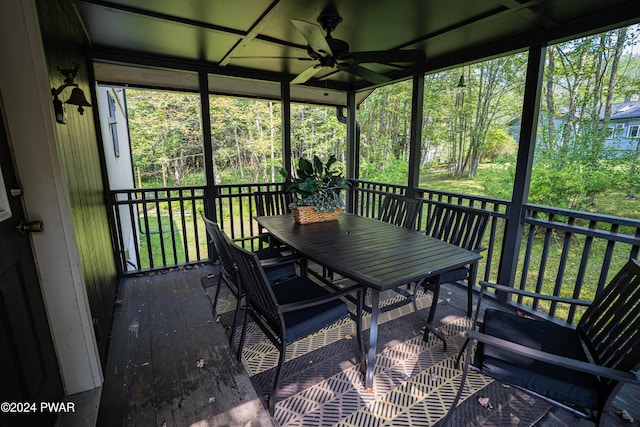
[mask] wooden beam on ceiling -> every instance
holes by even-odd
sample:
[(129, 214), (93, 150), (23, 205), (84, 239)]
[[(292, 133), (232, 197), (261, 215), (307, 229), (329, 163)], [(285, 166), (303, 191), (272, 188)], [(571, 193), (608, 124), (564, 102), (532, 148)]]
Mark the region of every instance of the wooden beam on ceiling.
[(540, 0), (532, 1), (522, 4), (515, 0), (500, 0), (499, 2), (509, 9), (513, 9), (521, 16), (532, 22), (548, 28), (557, 26), (557, 22), (554, 21), (547, 16), (539, 12), (533, 10), (532, 8), (542, 1)]
[(514, 14), (527, 9), (542, 2), (544, 0), (533, 0), (520, 4), (516, 7), (509, 8), (503, 7), (497, 8), (477, 16), (475, 16), (444, 28), (422, 36), (418, 38), (395, 47), (394, 49), (400, 49), (415, 45), (422, 42), (430, 41), (436, 38), (448, 35), (452, 33), (466, 29), (468, 27), (484, 21), (488, 21), (504, 17), (506, 15)]
[[(219, 65), (223, 67), (227, 65), (234, 55), (240, 54), (252, 39), (258, 38), (261, 31), (272, 22), (272, 21), (280, 12), (285, 2), (279, 0), (275, 0), (256, 21), (246, 34), (242, 38), (232, 49), (228, 51), (220, 62)], [(289, 43), (284, 43), (281, 41), (272, 40), (280, 44), (285, 44), (289, 45)], [(294, 45), (293, 47), (302, 47), (300, 46)]]

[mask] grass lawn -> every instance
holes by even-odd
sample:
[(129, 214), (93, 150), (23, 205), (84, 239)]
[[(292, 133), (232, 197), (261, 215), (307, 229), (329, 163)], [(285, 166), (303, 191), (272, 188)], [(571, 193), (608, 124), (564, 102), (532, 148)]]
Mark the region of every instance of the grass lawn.
[(485, 191), (481, 183), (481, 178), (491, 173), (492, 164), (480, 164), (478, 170), (478, 177), (474, 178), (454, 178), (450, 176), (446, 167), (430, 168), (421, 170), (419, 184), (421, 188), (474, 195), (484, 195)]

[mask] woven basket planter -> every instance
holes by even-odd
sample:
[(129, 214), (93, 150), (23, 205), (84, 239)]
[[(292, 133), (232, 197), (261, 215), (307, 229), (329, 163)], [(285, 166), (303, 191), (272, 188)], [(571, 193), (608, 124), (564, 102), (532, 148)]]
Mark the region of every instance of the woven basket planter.
[(331, 212), (317, 212), (313, 206), (302, 206), (290, 205), (290, 208), (294, 216), (295, 221), (300, 224), (304, 224), (321, 222), (337, 220), (341, 210), (337, 209)]

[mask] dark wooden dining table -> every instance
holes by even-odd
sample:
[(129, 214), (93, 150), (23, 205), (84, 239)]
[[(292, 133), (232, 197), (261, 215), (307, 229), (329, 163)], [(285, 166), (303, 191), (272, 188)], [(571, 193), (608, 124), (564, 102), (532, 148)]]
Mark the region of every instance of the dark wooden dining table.
[(300, 225), (294, 221), (293, 215), (261, 216), (256, 217), (257, 222), (275, 238), (305, 256), (310, 260), (330, 270), (370, 288), (371, 319), (365, 381), (365, 389), (373, 389), (378, 327), (378, 317), (381, 311), (380, 302), (380, 293), (388, 290), (397, 289), (404, 285), (466, 265), (476, 263), (482, 257), (478, 254), (414, 231), (373, 219), (351, 214), (341, 213), (338, 220)]

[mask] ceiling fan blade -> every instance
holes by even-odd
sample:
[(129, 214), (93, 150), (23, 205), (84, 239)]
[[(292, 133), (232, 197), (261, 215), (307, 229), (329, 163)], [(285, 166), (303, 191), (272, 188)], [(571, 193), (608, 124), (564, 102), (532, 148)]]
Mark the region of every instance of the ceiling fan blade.
[(290, 82), (292, 84), (301, 84), (307, 81), (323, 69), (324, 67), (319, 64), (307, 68)]
[(312, 50), (322, 57), (332, 56), (332, 52), (330, 47), (326, 40), (324, 35), (320, 27), (312, 23), (300, 20), (292, 19), (291, 22), (303, 36), (307, 41)]
[(424, 51), (416, 49), (409, 50), (397, 50), (375, 51), (354, 52), (346, 54), (342, 59), (354, 64), (365, 63), (371, 63), (375, 62), (382, 63), (407, 62), (416, 63), (424, 62), (426, 59), (426, 55)]
[(376, 84), (380, 84), (385, 83), (391, 81), (390, 78), (382, 74), (375, 72), (363, 67), (358, 65), (342, 64), (337, 64), (337, 67), (342, 70), (351, 73), (360, 77), (372, 83)]

